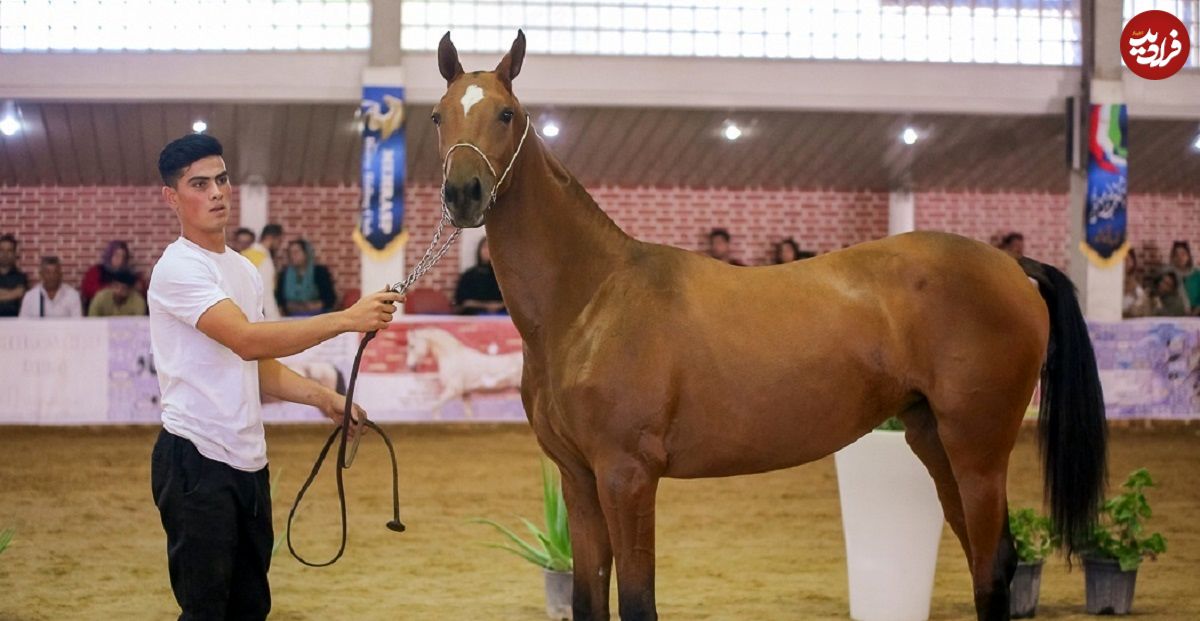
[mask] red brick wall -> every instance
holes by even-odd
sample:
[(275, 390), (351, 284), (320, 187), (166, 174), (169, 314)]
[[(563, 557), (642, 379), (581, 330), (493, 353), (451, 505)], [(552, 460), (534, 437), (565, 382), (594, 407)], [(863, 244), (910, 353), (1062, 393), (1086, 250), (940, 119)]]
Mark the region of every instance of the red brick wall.
[[(793, 235), (804, 249), (825, 252), (887, 234), (887, 194), (713, 189), (599, 187), (591, 191), (598, 203), (629, 233), (642, 239), (694, 249), (703, 248), (709, 228), (720, 225), (732, 231), (734, 255), (751, 264), (767, 263), (772, 242)], [(128, 239), (138, 268), (147, 271), (165, 246), (179, 234), (174, 214), (162, 204), (156, 187), (0, 187), (0, 233), (14, 233), (20, 241), (20, 267), (33, 276), (39, 255), (58, 254), (63, 260), (67, 282), (77, 285), (87, 267), (96, 262), (108, 239)], [(916, 227), (947, 230), (985, 240), (1013, 229), (1025, 233), (1027, 254), (1056, 265), (1065, 265), (1067, 239), (1066, 196), (1047, 194), (924, 193), (916, 195)], [(270, 219), (284, 225), (288, 239), (303, 236), (314, 242), (319, 261), (331, 267), (339, 294), (359, 286), (359, 258), (350, 236), (357, 212), (357, 187), (278, 187), (270, 189)], [(1130, 235), (1139, 249), (1151, 246), (1166, 250), (1173, 239), (1187, 239), (1200, 246), (1200, 195), (1180, 196), (1132, 195)], [(406, 253), (408, 266), (414, 264), (427, 246), (440, 210), (436, 186), (409, 187), (406, 224), (412, 235)], [(454, 252), (421, 283), (451, 292), (459, 271)], [(238, 222), (236, 200), (231, 222)]]

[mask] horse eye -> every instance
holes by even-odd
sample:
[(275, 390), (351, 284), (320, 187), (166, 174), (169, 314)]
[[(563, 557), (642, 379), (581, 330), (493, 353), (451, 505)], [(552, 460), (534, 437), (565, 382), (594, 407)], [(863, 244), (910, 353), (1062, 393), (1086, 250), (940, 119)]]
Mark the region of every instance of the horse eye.
[(440, 126), (441, 116), (439, 113), (434, 113), (430, 116), (432, 121), (435, 126)]
[(501, 112), (500, 116), (500, 120), (506, 124), (510, 122), (513, 118), (514, 114), (511, 109), (506, 109)]

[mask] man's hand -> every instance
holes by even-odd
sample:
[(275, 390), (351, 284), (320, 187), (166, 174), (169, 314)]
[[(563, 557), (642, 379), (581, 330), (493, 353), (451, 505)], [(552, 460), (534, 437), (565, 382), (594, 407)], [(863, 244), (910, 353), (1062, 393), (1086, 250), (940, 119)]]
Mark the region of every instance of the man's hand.
[[(326, 392), (318, 408), (330, 419), (340, 427), (342, 423), (345, 401), (345, 397), (331, 390)], [(361, 433), (364, 427), (363, 422), (367, 420), (367, 413), (357, 404), (352, 404), (350, 433), (352, 438)]]
[(363, 297), (350, 307), (342, 312), (352, 331), (361, 332), (369, 332), (386, 328), (396, 310), (395, 303), (403, 303), (405, 296), (399, 293), (387, 291), (383, 291)]

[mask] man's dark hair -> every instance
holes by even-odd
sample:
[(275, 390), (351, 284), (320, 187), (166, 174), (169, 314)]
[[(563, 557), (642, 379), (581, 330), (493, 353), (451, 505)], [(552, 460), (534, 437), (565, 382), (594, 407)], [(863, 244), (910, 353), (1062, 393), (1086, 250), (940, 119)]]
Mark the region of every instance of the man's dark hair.
[(111, 278), (113, 282), (124, 284), (131, 287), (135, 285), (137, 281), (137, 276), (132, 271), (121, 269), (123, 270), (118, 270), (112, 273)]
[(272, 236), (283, 238), (283, 228), (281, 225), (272, 223), (264, 226), (261, 232), (260, 239)]
[(723, 228), (715, 228), (710, 231), (709, 236), (710, 240), (714, 238), (719, 237), (723, 238), (728, 243), (731, 239), (729, 232)]
[(173, 141), (164, 147), (159, 156), (158, 167), (164, 185), (174, 187), (185, 169), (195, 162), (206, 157), (223, 155), (223, 147), (217, 139), (209, 135), (192, 133)]
[(0, 237), (0, 243), (7, 242), (12, 243), (15, 249), (18, 245), (18, 240), (11, 234), (5, 234)]
[(48, 255), (50, 256), (43, 256), (40, 261), (40, 266), (44, 267), (49, 266), (61, 266), (61, 262), (59, 256)]
[(256, 239), (255, 234), (251, 229), (244, 227), (239, 227), (235, 232), (234, 236), (235, 238), (242, 235), (250, 235), (252, 242)]
[(1006, 248), (1010, 246), (1013, 242), (1018, 241), (1024, 241), (1024, 235), (1018, 232), (1012, 232), (1003, 237), (1001, 243), (1001, 247)]

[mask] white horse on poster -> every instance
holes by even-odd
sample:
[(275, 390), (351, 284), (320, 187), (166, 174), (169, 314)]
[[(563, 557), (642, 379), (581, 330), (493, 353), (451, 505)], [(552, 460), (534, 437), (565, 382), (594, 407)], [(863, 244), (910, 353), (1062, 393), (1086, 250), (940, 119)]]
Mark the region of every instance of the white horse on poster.
[(408, 331), (407, 366), (412, 371), (428, 356), (432, 355), (437, 363), (437, 376), (442, 388), (434, 407), (439, 409), (451, 399), (462, 399), (469, 418), (472, 414), (467, 396), (472, 392), (481, 391), (491, 392), (512, 389), (519, 389), (523, 364), (523, 353), (493, 354), (484, 353), (464, 344), (448, 331), (437, 328), (419, 328)]

